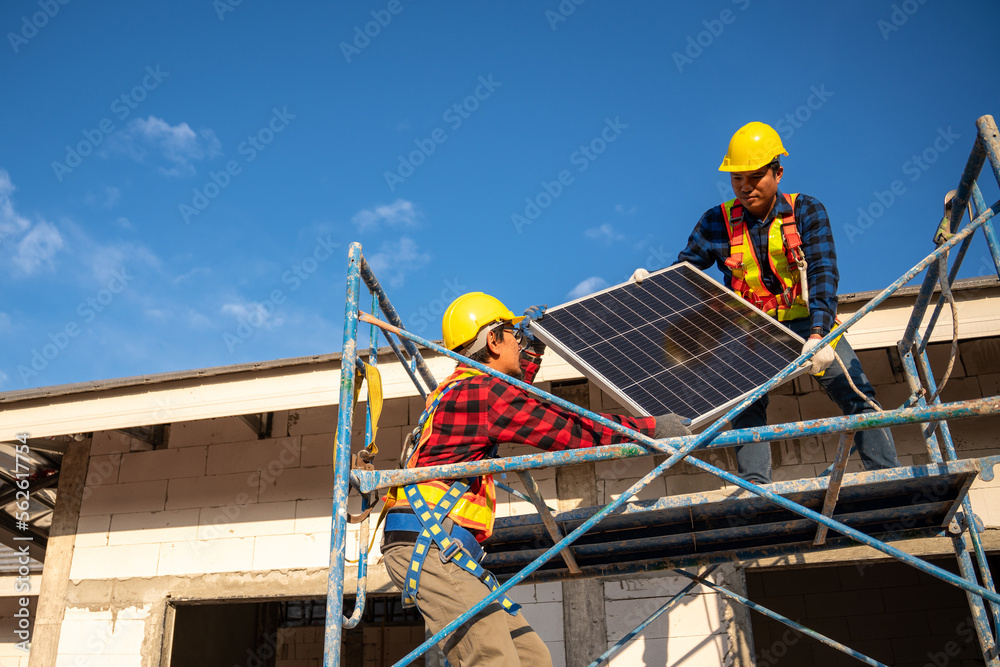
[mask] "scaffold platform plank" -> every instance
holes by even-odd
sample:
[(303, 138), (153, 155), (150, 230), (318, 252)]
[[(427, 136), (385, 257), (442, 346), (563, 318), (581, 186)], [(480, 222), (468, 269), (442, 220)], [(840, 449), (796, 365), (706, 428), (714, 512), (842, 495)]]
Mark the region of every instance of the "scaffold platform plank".
[[(572, 547), (582, 574), (572, 576), (558, 558), (548, 562), (527, 580), (534, 582), (581, 577), (607, 576), (785, 555), (798, 552), (854, 546), (855, 542), (831, 530), (823, 547), (812, 546), (817, 524), (745, 490), (731, 488), (628, 503), (577, 540)], [(833, 518), (885, 542), (944, 534), (978, 474), (991, 480), (993, 464), (1000, 463), (1000, 456), (850, 474), (845, 475)], [(484, 545), (489, 553), (482, 564), (502, 580), (516, 573), (554, 544), (537, 515), (497, 518), (493, 536)], [(766, 488), (811, 509), (821, 512), (829, 478), (823, 477), (773, 483)], [(555, 519), (564, 535), (572, 531), (601, 508), (583, 508), (556, 514)]]

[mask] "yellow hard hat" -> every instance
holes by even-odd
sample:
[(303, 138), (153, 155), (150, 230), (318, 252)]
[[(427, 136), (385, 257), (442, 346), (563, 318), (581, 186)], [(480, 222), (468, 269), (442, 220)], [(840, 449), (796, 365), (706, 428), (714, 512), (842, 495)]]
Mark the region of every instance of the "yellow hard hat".
[(442, 321), (442, 330), (445, 347), (451, 350), (456, 350), (474, 340), (484, 326), (495, 323), (508, 322), (516, 324), (523, 320), (524, 316), (515, 317), (505, 305), (496, 298), (481, 292), (472, 292), (460, 296), (451, 303), (444, 313)]
[(718, 171), (735, 172), (754, 171), (770, 163), (778, 155), (788, 155), (777, 132), (770, 126), (761, 122), (750, 122), (741, 128), (735, 133), (730, 141), (727, 153)]

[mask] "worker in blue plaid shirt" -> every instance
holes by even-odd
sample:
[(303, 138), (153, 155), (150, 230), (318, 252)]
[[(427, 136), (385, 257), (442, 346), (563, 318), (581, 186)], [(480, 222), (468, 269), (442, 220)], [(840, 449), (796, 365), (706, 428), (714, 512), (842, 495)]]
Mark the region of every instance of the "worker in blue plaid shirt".
[[(722, 271), (726, 285), (806, 340), (803, 353), (809, 351), (835, 326), (839, 275), (832, 229), (825, 207), (819, 200), (804, 194), (787, 195), (778, 190), (783, 173), (779, 156), (787, 154), (776, 131), (765, 123), (753, 122), (740, 129), (731, 140), (720, 170), (730, 174), (735, 199), (705, 211), (677, 259), (705, 270), (714, 263)], [(875, 393), (846, 337), (840, 337), (813, 355), (809, 371), (846, 416), (876, 411)], [(858, 431), (854, 439), (866, 471), (900, 466), (889, 429)], [(735, 447), (740, 476), (749, 481), (762, 484), (771, 483), (771, 443), (763, 442)], [(766, 394), (733, 420), (733, 427), (739, 429), (766, 425), (768, 398)], [(868, 400), (853, 389), (836, 357), (840, 357), (855, 386)], [(632, 276), (639, 283), (649, 274), (640, 267)]]

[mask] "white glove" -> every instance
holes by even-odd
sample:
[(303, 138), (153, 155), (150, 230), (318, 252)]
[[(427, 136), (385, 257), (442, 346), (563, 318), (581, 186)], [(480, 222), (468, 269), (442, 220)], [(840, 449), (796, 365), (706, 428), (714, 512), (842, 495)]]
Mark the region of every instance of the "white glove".
[[(813, 375), (817, 375), (825, 371), (835, 360), (835, 351), (828, 343), (812, 357), (808, 363), (810, 364), (808, 372)], [(808, 353), (818, 345), (821, 339), (808, 339), (803, 347), (802, 354)]]
[(649, 272), (645, 269), (640, 267), (635, 270), (630, 279), (630, 282), (634, 282), (637, 284), (641, 284), (643, 280), (649, 276)]

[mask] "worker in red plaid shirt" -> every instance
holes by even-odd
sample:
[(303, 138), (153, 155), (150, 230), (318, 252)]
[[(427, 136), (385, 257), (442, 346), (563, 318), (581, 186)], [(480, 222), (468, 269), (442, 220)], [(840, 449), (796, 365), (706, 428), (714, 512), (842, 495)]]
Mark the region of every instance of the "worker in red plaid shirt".
[[(427, 397), (427, 409), (421, 417), (411, 450), (404, 455), (404, 467), (411, 468), (481, 460), (495, 456), (500, 443), (526, 444), (548, 451), (616, 444), (626, 441), (620, 434), (596, 422), (542, 400), (509, 383), (460, 363), (452, 374)], [(439, 480), (391, 490), (387, 497), (388, 511), (382, 549), (388, 573), (407, 599), (407, 577), (416, 603), (431, 630), (435, 633), (488, 595), (492, 578), (487, 572), (475, 577), (467, 564), (480, 561), (484, 554), (479, 546), (493, 531), (496, 497), (492, 475), (459, 482), (461, 495), (441, 525), (463, 548), (463, 557), (443, 562), (436, 544), (414, 559), (415, 545), (422, 527), (411, 509), (414, 487), (419, 490), (419, 501), (435, 508), (454, 486), (452, 480)], [(486, 366), (530, 383), (538, 370), (544, 346), (540, 341), (528, 341), (523, 330), (515, 327), (525, 317), (517, 317), (497, 299), (482, 293), (470, 293), (457, 298), (444, 313), (442, 328), (446, 347)], [(442, 647), (453, 667), (468, 665), (552, 665), (547, 648), (508, 597), (490, 605), (445, 640)], [(677, 415), (636, 418), (610, 414), (602, 416), (656, 439), (690, 434)]]

